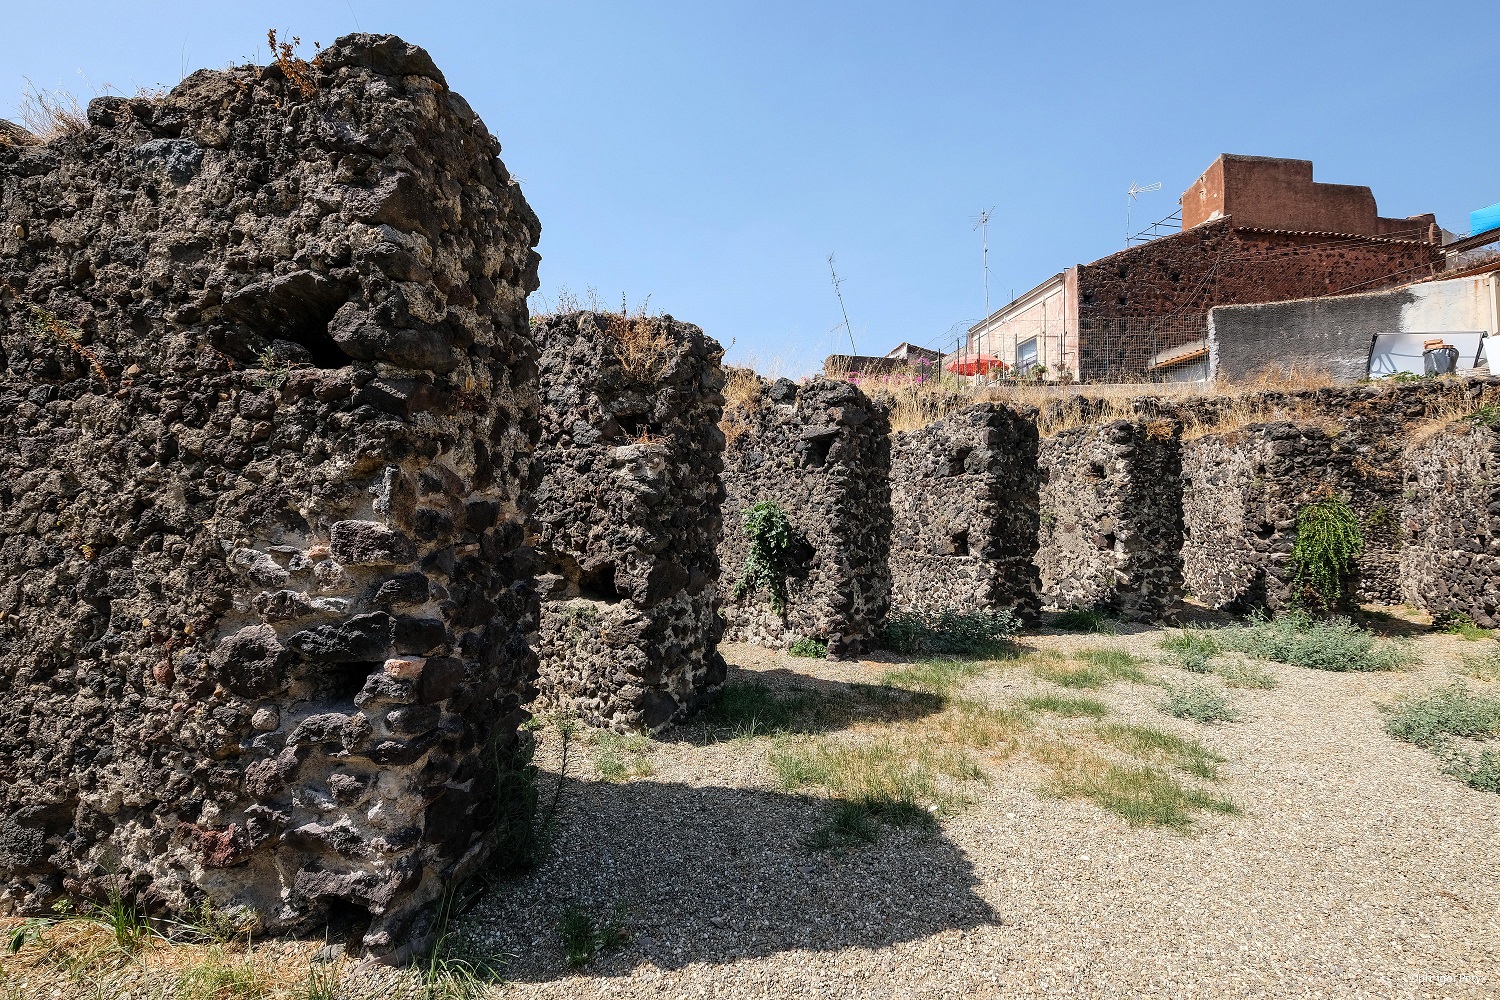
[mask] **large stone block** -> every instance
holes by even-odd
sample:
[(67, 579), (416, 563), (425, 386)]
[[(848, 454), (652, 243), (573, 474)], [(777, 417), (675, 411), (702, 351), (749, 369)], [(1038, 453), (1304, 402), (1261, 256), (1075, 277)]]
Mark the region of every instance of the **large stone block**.
[(949, 608), (978, 611), (1011, 610), (1026, 616), (1038, 610), (1039, 579), (1035, 562), (1038, 533), (1038, 437), (1034, 414), (987, 402), (968, 407), (922, 428), (893, 435), (891, 466), (892, 535), (890, 560), (895, 608), (936, 612)]
[(692, 711), (722, 683), (726, 667), (716, 648), (723, 629), (715, 608), (721, 503), (723, 377), (720, 346), (696, 327), (670, 318), (583, 312), (551, 317), (537, 324), (542, 390), (541, 476), (532, 528), (545, 602), (538, 642), (541, 663), (539, 708), (571, 710), (595, 725), (654, 730)]
[(240, 909), (261, 932), (331, 930), (392, 959), (425, 945), (435, 899), (482, 863), (505, 834), (494, 761), (513, 750), (535, 683), (535, 597), (520, 547), (536, 429), (535, 354), (524, 301), (536, 284), (538, 221), (497, 158), (498, 144), (422, 51), (391, 36), (352, 35), (303, 68), (305, 90), (276, 65), (194, 73), (162, 99), (99, 98), (90, 107), (88, 129), (50, 142), (0, 142), (0, 749), (0, 824), (17, 850), (0, 850), (0, 908), (37, 913), (56, 897), (122, 891), (155, 910)]
[(1406, 452), (1403, 507), (1400, 514), (1406, 542), (1400, 551), (1402, 597), (1406, 602), (1437, 615), (1465, 615), (1484, 628), (1500, 627), (1500, 433), (1482, 422), (1453, 423), (1442, 432), (1412, 441)]
[[(891, 526), (889, 421), (886, 411), (850, 384), (818, 378), (801, 385), (785, 379), (755, 385), (745, 401), (726, 414), (729, 441), (723, 479), (726, 492), (720, 559), (725, 569), (720, 588), (728, 639), (783, 648), (800, 637), (827, 642), (830, 657), (855, 655), (875, 636), (889, 608), (891, 591), (889, 557)], [(784, 609), (776, 611), (763, 588), (736, 594), (751, 543), (742, 528), (745, 512), (759, 501), (772, 501), (788, 516), (797, 550), (786, 577), (787, 599)]]
[(1044, 601), (1055, 607), (1105, 610), (1131, 620), (1159, 618), (1173, 610), (1182, 593), (1183, 496), (1180, 425), (1171, 419), (1121, 420), (1064, 431), (1041, 442), (1040, 535), (1037, 556)]

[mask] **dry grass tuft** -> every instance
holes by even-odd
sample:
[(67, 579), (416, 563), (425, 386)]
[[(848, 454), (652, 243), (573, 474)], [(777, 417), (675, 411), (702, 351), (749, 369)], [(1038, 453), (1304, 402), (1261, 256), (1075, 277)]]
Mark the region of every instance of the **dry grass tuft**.
[(763, 382), (756, 372), (747, 367), (727, 367), (725, 371), (726, 379), (724, 390), (725, 403), (722, 418), (719, 425), (725, 436), (726, 444), (731, 444), (749, 429), (751, 419), (762, 402)]
[(94, 375), (108, 386), (110, 381), (96, 354), (81, 343), (82, 333), (77, 327), (58, 318), (55, 314), (34, 305), (29, 305), (33, 321), (33, 330), (40, 339), (51, 339), (68, 348), (87, 364)]
[(24, 83), (20, 112), (22, 123), (37, 140), (44, 143), (83, 132), (88, 126), (86, 117), (76, 98), (71, 93), (61, 89), (50, 91), (36, 88), (28, 78)]
[(664, 375), (674, 354), (674, 347), (663, 328), (647, 315), (641, 314), (630, 315), (622, 312), (608, 314), (605, 332), (613, 341), (613, 354), (628, 377), (644, 383), (655, 383)]

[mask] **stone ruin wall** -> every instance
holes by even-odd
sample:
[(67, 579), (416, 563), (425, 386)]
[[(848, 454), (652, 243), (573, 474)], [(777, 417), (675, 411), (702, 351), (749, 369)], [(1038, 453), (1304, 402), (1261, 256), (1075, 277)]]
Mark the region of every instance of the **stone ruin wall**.
[(537, 709), (571, 711), (593, 725), (654, 731), (694, 710), (722, 684), (727, 667), (716, 649), (723, 627), (716, 609), (724, 436), (718, 426), (723, 406), (722, 348), (697, 327), (666, 317), (648, 318), (586, 312), (551, 317), (535, 325), (541, 352), (542, 435), (537, 460), (540, 470), (531, 543), (536, 553), (543, 604), (539, 636), (540, 692)]
[[(726, 491), (719, 556), (723, 571), (719, 591), (728, 640), (784, 648), (800, 637), (827, 642), (829, 657), (854, 656), (878, 633), (892, 597), (889, 558), (891, 534), (890, 436), (887, 412), (850, 384), (818, 378), (801, 385), (782, 378), (768, 385), (758, 382), (751, 399), (727, 410), (723, 483)], [(802, 541), (799, 564), (789, 575), (787, 607), (781, 615), (772, 610), (764, 591), (734, 597), (750, 545), (741, 526), (746, 511), (761, 499), (780, 504)]]
[(1039, 608), (1039, 583), (1035, 560), (1038, 534), (1038, 442), (1035, 413), (987, 403), (967, 407), (923, 428), (892, 436), (891, 471), (892, 534), (890, 560), (894, 608), (929, 612), (1010, 609), (1023, 616), (1033, 616)]
[(1489, 425), (1467, 423), (1452, 425), (1443, 434), (1414, 440), (1408, 445), (1404, 484), (1404, 501), (1400, 517), (1407, 542), (1400, 552), (1403, 601), (1438, 615), (1465, 615), (1482, 628), (1500, 627), (1500, 435)]
[(1167, 418), (1147, 421), (1115, 420), (1096, 427), (1074, 428), (1044, 440), (1040, 448), (1040, 531), (1037, 559), (1045, 602), (1059, 609), (1080, 608), (1105, 611), (1129, 620), (1155, 620), (1170, 612), (1180, 599), (1182, 582), (1183, 496), (1180, 424)]
[(251, 916), (259, 933), (322, 929), (394, 960), (424, 947), (443, 886), (476, 870), (506, 832), (493, 761), (511, 752), (534, 687), (534, 592), (519, 558), (536, 423), (535, 366), (525, 300), (536, 285), (538, 221), (496, 156), (500, 147), (423, 51), (390, 36), (346, 36), (292, 78), (279, 66), (195, 72), (161, 100), (102, 98), (89, 104), (87, 130), (40, 145), (12, 126), (0, 127), (0, 714), (0, 909), (42, 913), (53, 898), (124, 892), (157, 911), (185, 912), (199, 901)]

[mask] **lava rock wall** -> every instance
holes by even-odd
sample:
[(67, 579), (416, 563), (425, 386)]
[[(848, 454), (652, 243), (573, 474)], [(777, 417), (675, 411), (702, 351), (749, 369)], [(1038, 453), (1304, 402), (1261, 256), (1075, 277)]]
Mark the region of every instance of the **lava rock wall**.
[(727, 667), (716, 649), (723, 629), (715, 607), (722, 500), (722, 348), (697, 327), (670, 318), (584, 312), (550, 317), (535, 326), (541, 353), (542, 432), (532, 545), (538, 556), (543, 605), (539, 638), (541, 709), (572, 711), (591, 724), (654, 731), (696, 709), (723, 681)]
[(162, 99), (99, 98), (88, 106), (88, 128), (43, 144), (11, 126), (0, 131), (0, 908), (38, 913), (55, 897), (123, 893), (156, 910), (183, 912), (204, 899), (266, 931), (327, 931), (394, 960), (425, 946), (443, 888), (474, 871), (507, 835), (498, 761), (513, 753), (535, 682), (535, 596), (520, 551), (536, 430), (535, 355), (524, 301), (536, 282), (539, 223), (497, 157), (500, 146), (423, 51), (391, 36), (349, 35), (312, 61), (194, 73)]
[[(726, 413), (728, 433), (723, 480), (726, 493), (719, 557), (724, 569), (720, 589), (727, 639), (783, 648), (802, 637), (827, 643), (829, 657), (855, 656), (876, 634), (889, 608), (891, 595), (889, 552), (891, 537), (890, 439), (888, 413), (851, 384), (818, 378), (801, 385), (782, 379), (754, 386), (749, 398)], [(786, 513), (795, 534), (797, 552), (787, 575), (788, 600), (781, 613), (774, 610), (764, 589), (736, 594), (751, 545), (743, 529), (744, 512), (761, 500), (773, 501)]]
[(1400, 551), (1402, 597), (1405, 602), (1437, 615), (1466, 616), (1482, 628), (1500, 627), (1500, 433), (1482, 422), (1451, 425), (1445, 433), (1414, 441), (1408, 446), (1401, 517), (1407, 541)]
[(1044, 601), (1059, 609), (1082, 608), (1104, 611), (1132, 620), (1159, 619), (1174, 608), (1182, 593), (1183, 498), (1180, 424), (1169, 419), (1147, 421), (1116, 420), (1101, 425), (1064, 431), (1041, 442), (1040, 533), (1037, 555)]
[(1035, 562), (1038, 534), (1038, 438), (1034, 411), (1018, 411), (1002, 405), (987, 403), (970, 406), (925, 427), (893, 435), (891, 466), (892, 539), (890, 557), (894, 607), (904, 610), (1012, 610), (1023, 616), (1033, 615), (1039, 607), (1039, 578)]

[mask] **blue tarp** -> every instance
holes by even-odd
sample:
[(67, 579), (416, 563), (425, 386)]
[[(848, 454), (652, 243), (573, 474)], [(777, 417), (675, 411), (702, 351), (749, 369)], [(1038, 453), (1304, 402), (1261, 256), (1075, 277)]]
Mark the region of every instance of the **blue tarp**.
[(1470, 235), (1476, 234), (1500, 228), (1500, 201), (1488, 207), (1470, 213)]

